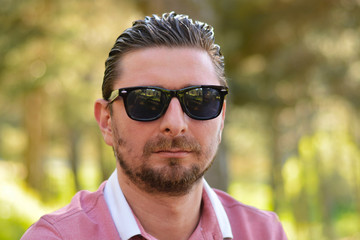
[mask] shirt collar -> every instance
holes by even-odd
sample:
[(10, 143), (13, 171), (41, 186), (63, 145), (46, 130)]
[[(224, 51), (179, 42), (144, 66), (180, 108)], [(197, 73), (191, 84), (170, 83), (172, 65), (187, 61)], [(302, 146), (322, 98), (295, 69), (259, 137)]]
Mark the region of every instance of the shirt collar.
[[(141, 230), (137, 224), (136, 219), (129, 205), (126, 200), (118, 182), (117, 175), (117, 170), (115, 170), (110, 177), (107, 182), (104, 191), (104, 196), (113, 220), (121, 239), (127, 240), (136, 235), (141, 234)], [(208, 184), (205, 179), (203, 179), (205, 191), (209, 198), (216, 215), (218, 223), (222, 233), (223, 237), (233, 239), (230, 223), (224, 208), (221, 202), (215, 193)]]
[(222, 204), (218, 197), (214, 191), (209, 185), (206, 181), (207, 180), (203, 179), (203, 183), (205, 191), (207, 194), (209, 198), (216, 215), (218, 222), (220, 228), (223, 236), (223, 238), (228, 238), (233, 239), (233, 237), (230, 223), (228, 217)]
[(111, 215), (121, 239), (127, 240), (136, 235), (142, 234), (138, 226), (135, 218), (129, 205), (126, 200), (118, 182), (117, 175), (117, 170), (115, 170), (110, 177), (107, 182), (104, 191), (104, 197), (110, 211)]

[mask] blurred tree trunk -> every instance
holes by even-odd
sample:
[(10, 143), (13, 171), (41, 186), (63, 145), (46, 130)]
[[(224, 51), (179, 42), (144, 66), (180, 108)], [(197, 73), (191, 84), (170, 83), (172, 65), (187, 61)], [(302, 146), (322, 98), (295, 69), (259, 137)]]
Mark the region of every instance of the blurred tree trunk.
[(332, 216), (332, 212), (334, 208), (334, 197), (332, 193), (333, 189), (332, 183), (330, 179), (331, 174), (334, 174), (329, 172), (327, 173), (323, 170), (327, 168), (322, 165), (326, 164), (324, 160), (320, 161), (321, 157), (317, 158), (317, 172), (319, 175), (319, 187), (318, 198), (320, 202), (320, 212), (322, 219), (323, 225), (323, 234), (328, 240), (332, 240), (336, 239), (334, 229)]
[[(360, 216), (360, 161), (353, 161), (353, 167), (354, 185), (355, 185), (354, 187), (356, 207), (357, 208), (358, 216)], [(360, 225), (358, 230), (359, 232), (360, 230)]]
[[(352, 177), (354, 193), (355, 206), (356, 208), (357, 214), (360, 218), (360, 161), (359, 157), (353, 159), (352, 164), (352, 174), (351, 172)], [(359, 120), (360, 112), (358, 108), (356, 107), (359, 105), (355, 106), (356, 112), (355, 116), (356, 121), (353, 125), (353, 130), (352, 128), (354, 136), (356, 145), (359, 150), (360, 148), (360, 124)], [(360, 226), (358, 226), (357, 230), (360, 234)]]
[[(354, 193), (356, 206), (358, 214), (359, 217), (360, 215), (360, 160), (359, 158), (355, 158), (352, 163), (352, 167), (353, 173), (352, 172), (353, 177), (354, 187)], [(354, 106), (356, 110), (355, 119), (358, 119), (354, 125), (353, 123), (354, 128), (353, 131), (354, 129), (355, 142), (358, 149), (360, 149), (360, 120), (359, 115), (360, 117), (360, 112), (358, 107), (360, 101), (353, 105), (356, 105)], [(358, 231), (360, 232), (360, 225)]]
[(272, 188), (273, 195), (273, 204), (275, 212), (279, 212), (279, 209), (284, 199), (284, 190), (282, 172), (283, 163), (282, 160), (281, 147), (279, 143), (279, 137), (280, 139), (279, 133), (280, 129), (279, 122), (279, 115), (278, 117), (280, 111), (277, 109), (270, 109), (269, 114), (269, 123), (272, 123), (269, 127), (270, 132), (269, 137), (270, 141), (269, 145), (270, 149), (268, 150), (273, 154), (270, 154), (271, 159), (270, 160), (270, 184)]
[(74, 178), (75, 188), (76, 186), (76, 191), (79, 191), (81, 188), (79, 180), (78, 172), (78, 168), (80, 160), (79, 153), (79, 149), (80, 135), (81, 133), (76, 129), (72, 128), (71, 130), (70, 128), (69, 139), (69, 144), (70, 142), (69, 151), (69, 157), (70, 163)]
[(33, 91), (32, 91), (25, 95), (23, 103), (24, 125), (25, 131), (27, 135), (27, 144), (24, 155), (25, 165), (28, 172), (26, 180), (29, 185), (43, 194), (45, 184), (44, 161), (44, 153), (46, 148), (45, 143), (45, 131), (46, 133), (45, 121), (43, 113), (44, 104), (45, 100), (45, 96), (44, 92), (42, 88), (39, 88)]

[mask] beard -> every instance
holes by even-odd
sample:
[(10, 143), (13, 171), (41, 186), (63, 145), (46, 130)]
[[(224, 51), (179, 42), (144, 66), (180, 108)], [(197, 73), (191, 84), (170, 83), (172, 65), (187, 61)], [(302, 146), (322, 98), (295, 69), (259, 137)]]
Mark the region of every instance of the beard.
[[(125, 159), (119, 148), (126, 145), (126, 141), (121, 139), (116, 129), (113, 129), (114, 137), (119, 146), (113, 148), (115, 156), (120, 165), (120, 166), (131, 182), (141, 189), (149, 193), (163, 194), (169, 196), (179, 196), (187, 194), (198, 181), (200, 181), (204, 174), (210, 167), (213, 161), (217, 146), (211, 146), (207, 149), (203, 150), (200, 144), (193, 138), (182, 136), (172, 138), (168, 138), (164, 136), (159, 136), (146, 142), (140, 161), (140, 165), (135, 166), (132, 164), (132, 159)], [(182, 165), (182, 160), (177, 158), (170, 158), (166, 159), (165, 165), (157, 168), (153, 167), (148, 161), (152, 153), (159, 151), (167, 151), (175, 148), (180, 149), (194, 153), (195, 157), (195, 161), (190, 166), (186, 167)]]

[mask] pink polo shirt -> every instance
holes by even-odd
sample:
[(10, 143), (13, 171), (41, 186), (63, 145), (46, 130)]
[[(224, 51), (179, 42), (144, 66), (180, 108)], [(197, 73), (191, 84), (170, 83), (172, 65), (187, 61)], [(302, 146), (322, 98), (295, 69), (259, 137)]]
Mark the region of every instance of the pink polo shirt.
[[(53, 213), (45, 215), (28, 229), (21, 239), (25, 240), (30, 239), (66, 239), (87, 240), (94, 239), (135, 240), (141, 239), (156, 240), (146, 232), (133, 214), (123, 195), (114, 175), (108, 181), (103, 183), (96, 192), (81, 191), (76, 194), (69, 205)], [(199, 223), (189, 240), (218, 240), (223, 239), (246, 240), (287, 240), (280, 222), (274, 213), (260, 210), (243, 204), (237, 201), (224, 192), (217, 190), (212, 190), (204, 180), (204, 185), (201, 216)]]

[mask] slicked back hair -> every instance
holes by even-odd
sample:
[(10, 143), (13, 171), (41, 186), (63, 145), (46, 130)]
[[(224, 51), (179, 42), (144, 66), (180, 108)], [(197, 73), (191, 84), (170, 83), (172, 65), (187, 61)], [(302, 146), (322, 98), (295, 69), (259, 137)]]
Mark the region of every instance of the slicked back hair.
[(112, 49), (110, 50), (109, 55), (105, 63), (105, 70), (102, 88), (103, 99), (107, 100), (110, 96), (115, 80), (121, 75), (120, 64), (121, 58), (127, 53), (135, 50), (153, 47), (191, 47), (205, 50), (211, 58), (221, 85), (227, 85), (224, 70), (224, 58), (220, 51), (219, 45), (215, 44), (214, 32), (211, 26), (202, 22), (194, 21), (187, 16), (172, 12), (170, 13), (164, 13), (161, 17), (154, 15), (151, 17), (147, 17), (143, 20), (136, 20), (131, 27), (125, 30), (117, 39)]

